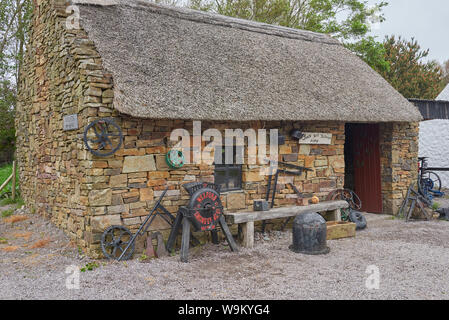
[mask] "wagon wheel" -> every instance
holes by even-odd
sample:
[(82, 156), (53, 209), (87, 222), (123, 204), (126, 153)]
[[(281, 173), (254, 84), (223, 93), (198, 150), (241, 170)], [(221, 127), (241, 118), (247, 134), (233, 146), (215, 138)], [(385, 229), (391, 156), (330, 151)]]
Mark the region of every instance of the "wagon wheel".
[(328, 200), (344, 200), (348, 202), (351, 209), (356, 210), (360, 210), (362, 207), (362, 203), (360, 199), (357, 194), (353, 191), (348, 189), (340, 189), (330, 193), (328, 196)]
[(339, 189), (334, 191), (333, 191), (327, 196), (327, 200), (329, 201), (334, 200), (344, 200), (348, 202), (349, 206), (349, 208), (345, 209), (341, 209), (342, 216), (342, 220), (344, 221), (348, 221), (349, 220), (349, 216), (352, 210), (359, 211), (362, 207), (362, 203), (360, 199), (357, 195), (356, 193), (351, 190), (347, 189)]
[(93, 154), (100, 157), (104, 157), (109, 156), (115, 153), (121, 146), (123, 142), (123, 137), (122, 132), (120, 128), (112, 119), (103, 118), (94, 121), (87, 126), (84, 132), (84, 142), (88, 150)]
[[(106, 229), (102, 235), (101, 240), (101, 246), (104, 256), (109, 259), (118, 260), (121, 254), (122, 254), (132, 237), (132, 233), (124, 226), (111, 226)], [(132, 255), (134, 251), (134, 242), (127, 251), (121, 260), (128, 260)]]

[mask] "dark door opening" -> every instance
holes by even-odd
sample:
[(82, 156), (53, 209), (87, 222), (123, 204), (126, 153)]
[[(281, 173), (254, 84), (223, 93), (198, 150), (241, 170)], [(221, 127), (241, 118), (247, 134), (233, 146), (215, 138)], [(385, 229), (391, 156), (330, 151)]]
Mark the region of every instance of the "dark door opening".
[(346, 124), (345, 129), (346, 134), (345, 149), (345, 188), (353, 190), (360, 198), (362, 202), (362, 211), (373, 213), (382, 213), (381, 167), (380, 162), (380, 132), (378, 124)]

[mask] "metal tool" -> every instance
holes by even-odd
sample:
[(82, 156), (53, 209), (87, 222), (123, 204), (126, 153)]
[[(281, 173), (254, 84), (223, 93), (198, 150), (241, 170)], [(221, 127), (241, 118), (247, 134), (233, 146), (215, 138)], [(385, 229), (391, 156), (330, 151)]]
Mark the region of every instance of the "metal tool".
[[(269, 201), (270, 195), (271, 192), (271, 199), (270, 208), (274, 207), (275, 200), (275, 196), (277, 189), (279, 174), (286, 174), (299, 176), (303, 174), (303, 172), (308, 171), (313, 171), (312, 169), (283, 162), (274, 161), (269, 159), (270, 170), (270, 174), (268, 178), (268, 182), (266, 194), (266, 201)], [(272, 164), (277, 164), (277, 171), (273, 174), (272, 168)], [(266, 225), (265, 219), (262, 223), (262, 233), (264, 233)], [(295, 171), (288, 170), (284, 169), (279, 169), (279, 165), (289, 169), (294, 169)], [(271, 188), (273, 177), (274, 175), (274, 183), (273, 188)]]
[(216, 185), (207, 183), (191, 183), (183, 186), (191, 196), (188, 206), (180, 207), (172, 228), (167, 244), (167, 250), (171, 251), (174, 245), (177, 236), (182, 227), (181, 256), (181, 262), (188, 262), (189, 246), (189, 238), (191, 234), (190, 228), (192, 224), (196, 231), (211, 231), (213, 242), (218, 244), (217, 226), (220, 226), (232, 251), (239, 251), (235, 242), (224, 218), (222, 206), (219, 193), (220, 187)]
[[(136, 238), (141, 235), (144, 235), (153, 222), (157, 215), (166, 221), (169, 225), (173, 225), (175, 218), (161, 203), (161, 202), (168, 190), (168, 186), (163, 192), (146, 218), (134, 235), (124, 226), (110, 226), (103, 234), (101, 240), (101, 248), (106, 258), (119, 260), (131, 258), (134, 251), (134, 246)], [(196, 245), (200, 243), (195, 237), (191, 236), (191, 241)]]

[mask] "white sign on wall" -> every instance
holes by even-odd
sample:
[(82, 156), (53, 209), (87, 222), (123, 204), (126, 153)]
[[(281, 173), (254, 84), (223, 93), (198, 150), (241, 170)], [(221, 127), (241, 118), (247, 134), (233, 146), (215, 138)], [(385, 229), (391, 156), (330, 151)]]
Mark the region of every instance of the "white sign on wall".
[(311, 133), (303, 132), (304, 136), (299, 140), (299, 144), (321, 145), (330, 145), (332, 141), (332, 134), (328, 133)]
[(76, 130), (79, 128), (78, 125), (78, 118), (77, 114), (73, 114), (71, 115), (67, 115), (63, 117), (63, 130), (65, 131)]

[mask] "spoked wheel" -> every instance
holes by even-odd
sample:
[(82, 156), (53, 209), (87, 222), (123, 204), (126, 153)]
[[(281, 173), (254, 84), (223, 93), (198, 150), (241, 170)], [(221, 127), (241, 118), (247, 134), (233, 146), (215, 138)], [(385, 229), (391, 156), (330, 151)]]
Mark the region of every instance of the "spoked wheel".
[(94, 121), (87, 126), (84, 132), (84, 142), (88, 150), (95, 155), (101, 157), (106, 157), (111, 155), (115, 153), (121, 146), (123, 142), (123, 137), (122, 132), (119, 126), (111, 119), (106, 118), (102, 118)]
[(350, 216), (351, 212), (355, 210), (356, 211), (360, 210), (362, 206), (362, 203), (360, 199), (357, 195), (356, 193), (351, 190), (347, 189), (340, 189), (333, 191), (327, 196), (327, 200), (329, 201), (334, 200), (344, 200), (348, 202), (349, 206), (349, 208), (339, 210), (341, 211), (341, 217), (343, 221), (350, 221)]
[[(101, 246), (104, 256), (109, 259), (118, 260), (121, 255), (124, 251), (131, 239), (133, 235), (126, 227), (122, 226), (111, 226), (106, 229), (102, 235), (101, 240)], [(127, 251), (121, 260), (126, 260), (130, 259), (134, 251), (134, 242)]]
[(356, 210), (360, 210), (362, 207), (362, 203), (360, 199), (357, 195), (356, 193), (351, 190), (347, 189), (339, 189), (330, 193), (327, 198), (328, 201), (333, 200), (343, 200), (347, 201), (351, 209)]
[(420, 187), (424, 186), (425, 183), (425, 187), (430, 191), (441, 191), (441, 180), (439, 176), (434, 172), (430, 171), (425, 171), (427, 172), (424, 172), (420, 180)]

